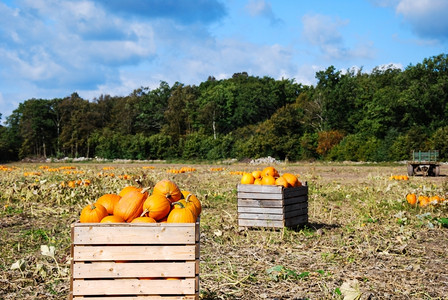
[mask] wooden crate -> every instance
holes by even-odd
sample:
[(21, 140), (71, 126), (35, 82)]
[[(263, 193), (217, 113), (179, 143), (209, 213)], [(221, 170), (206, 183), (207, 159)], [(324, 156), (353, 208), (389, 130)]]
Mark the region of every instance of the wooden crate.
[(194, 223), (148, 223), (144, 224), (114, 223), (75, 223), (71, 225), (71, 237), (72, 241), (71, 252), (71, 279), (69, 299), (109, 300), (182, 299), (199, 299), (199, 265), (200, 241), (199, 222)]
[(238, 208), (238, 223), (239, 227), (271, 227), (275, 228), (290, 227), (296, 227), (308, 223), (308, 187), (306, 184), (300, 187), (288, 188), (282, 186), (268, 185), (238, 184), (237, 188)]

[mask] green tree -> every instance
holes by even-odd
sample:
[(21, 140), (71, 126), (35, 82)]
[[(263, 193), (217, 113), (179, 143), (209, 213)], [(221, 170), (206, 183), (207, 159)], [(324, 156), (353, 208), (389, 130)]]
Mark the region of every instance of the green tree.
[(21, 144), (19, 151), (19, 157), (22, 158), (29, 156), (41, 156), (45, 157), (55, 152), (53, 142), (55, 139), (57, 131), (55, 125), (52, 120), (54, 119), (54, 114), (51, 108), (51, 102), (43, 99), (31, 99), (19, 104), (18, 108), (14, 110), (10, 120), (15, 123), (17, 129), (17, 133), (20, 137)]
[(448, 158), (448, 126), (444, 126), (439, 128), (434, 132), (430, 138), (429, 143), (430, 148), (434, 150), (439, 150), (439, 158), (442, 160), (447, 160)]
[(166, 123), (164, 115), (168, 107), (168, 103), (172, 92), (172, 89), (166, 82), (162, 81), (159, 86), (159, 87), (153, 90), (149, 90), (149, 88), (141, 88), (134, 91), (130, 96), (137, 99), (136, 104), (135, 131), (142, 133), (148, 136), (159, 133)]

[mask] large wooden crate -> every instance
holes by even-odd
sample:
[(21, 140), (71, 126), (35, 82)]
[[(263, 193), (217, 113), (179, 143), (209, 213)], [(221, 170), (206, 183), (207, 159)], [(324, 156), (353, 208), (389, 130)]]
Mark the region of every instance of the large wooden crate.
[(71, 225), (71, 236), (72, 240), (71, 253), (71, 279), (69, 299), (109, 300), (182, 299), (199, 299), (199, 264), (200, 242), (199, 222), (194, 223), (150, 223), (144, 224), (112, 223), (75, 223)]
[(283, 186), (271, 185), (238, 184), (237, 188), (238, 208), (238, 223), (239, 227), (271, 227), (275, 228), (290, 227), (295, 227), (303, 225), (308, 222), (308, 186), (304, 185), (299, 187), (289, 188), (284, 188)]

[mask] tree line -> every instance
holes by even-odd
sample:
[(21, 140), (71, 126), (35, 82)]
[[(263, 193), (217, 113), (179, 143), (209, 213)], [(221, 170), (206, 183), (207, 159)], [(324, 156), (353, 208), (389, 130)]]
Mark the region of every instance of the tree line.
[(316, 73), (317, 84), (313, 86), (302, 85), (291, 79), (276, 80), (269, 77), (251, 76), (245, 72), (235, 73), (231, 78), (219, 80), (211, 77), (198, 85), (187, 85), (177, 82), (171, 86), (163, 80), (156, 89), (142, 87), (125, 96), (102, 95), (90, 101), (80, 97), (76, 92), (65, 98), (25, 100), (6, 119), (5, 126), (0, 126), (0, 156), (3, 161), (12, 161), (30, 157), (98, 157), (110, 159), (203, 159), (210, 160), (254, 158), (269, 156), (292, 161), (309, 160), (394, 161), (409, 159), (412, 150), (439, 149), (442, 159), (448, 158), (448, 55), (441, 54), (426, 59), (415, 65), (410, 65), (402, 70), (392, 66), (375, 68), (370, 73), (352, 69), (338, 72), (333, 65)]

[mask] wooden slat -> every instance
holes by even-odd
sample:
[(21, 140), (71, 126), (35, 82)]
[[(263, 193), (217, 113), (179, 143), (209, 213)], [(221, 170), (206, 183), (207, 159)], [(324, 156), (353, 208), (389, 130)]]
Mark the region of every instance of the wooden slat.
[(283, 207), (274, 208), (256, 207), (249, 207), (239, 206), (238, 209), (238, 213), (253, 213), (272, 214), (282, 214), (283, 212)]
[(130, 279), (108, 280), (74, 280), (73, 285), (73, 296), (82, 295), (84, 296), (89, 295), (156, 295), (158, 294), (163, 295), (194, 295), (196, 287), (195, 278), (190, 279), (176, 280), (148, 280)]
[(263, 220), (243, 219), (238, 219), (238, 225), (241, 227), (276, 227), (280, 228), (284, 226), (284, 223), (282, 219), (282, 221), (264, 220)]
[(267, 199), (271, 200), (272, 199), (279, 199), (279, 200), (283, 199), (283, 195), (280, 193), (261, 193), (251, 192), (253, 193), (247, 192), (238, 192), (237, 194), (237, 198), (242, 199)]
[(308, 215), (302, 215), (304, 216), (300, 216), (293, 218), (285, 219), (284, 226), (289, 227), (294, 227), (300, 225), (305, 225), (308, 221)]
[(281, 200), (262, 200), (244, 199), (238, 199), (238, 206), (245, 207), (264, 207), (268, 208), (281, 207), (283, 206), (283, 204)]
[(259, 193), (268, 193), (281, 194), (282, 192), (283, 187), (282, 186), (272, 185), (263, 185), (243, 184), (238, 184), (237, 186), (237, 190), (238, 192)]
[(293, 218), (300, 216), (307, 215), (308, 213), (308, 208), (302, 208), (304, 209), (300, 209), (289, 211), (284, 213), (284, 219), (288, 219)]
[(75, 246), (74, 248), (73, 261), (99, 261), (122, 260), (131, 260), (135, 261), (144, 260), (195, 260), (197, 253), (197, 245), (172, 245), (168, 246), (150, 245), (139, 246), (125, 245), (113, 246), (115, 245), (101, 245), (95, 246)]
[(283, 214), (255, 214), (243, 213), (239, 213), (238, 216), (239, 219), (243, 219), (262, 220), (272, 220), (274, 221), (283, 220), (284, 218)]
[(306, 209), (308, 208), (308, 206), (307, 202), (302, 202), (304, 203), (298, 203), (286, 206), (284, 206), (283, 210), (285, 213), (290, 211)]
[[(70, 250), (70, 258), (71, 256), (70, 263), (70, 285), (69, 299), (72, 298), (73, 284), (73, 268), (74, 260), (73, 262), (74, 247), (73, 243), (71, 243)], [(71, 241), (73, 241), (74, 237), (74, 227), (72, 224), (70, 227), (70, 231)]]
[(84, 226), (74, 227), (74, 237), (73, 244), (128, 244), (195, 244), (195, 226), (183, 227), (175, 227), (169, 226), (165, 227), (155, 226), (134, 226), (136, 227), (120, 226), (108, 227), (96, 226), (86, 227)]
[(200, 217), (198, 217), (196, 222), (195, 225), (194, 229), (195, 231), (195, 240), (197, 244), (199, 244), (200, 238)]
[(308, 206), (307, 199), (305, 196), (302, 197), (290, 199), (287, 199), (283, 200), (287, 203), (282, 203), (282, 201), (276, 200), (271, 201), (269, 200), (256, 200), (238, 199), (238, 211), (240, 211), (240, 209), (249, 208), (255, 208), (268, 209), (272, 208), (293, 207), (306, 207)]
[(306, 195), (302, 196), (292, 198), (288, 198), (283, 200), (283, 203), (285, 206), (298, 203), (302, 203), (307, 204), (308, 200), (308, 196)]
[(194, 260), (189, 262), (175, 263), (164, 263), (160, 262), (148, 263), (140, 263), (126, 262), (122, 263), (108, 262), (100, 262), (88, 264), (82, 263), (75, 263), (74, 266), (73, 278), (78, 279), (82, 278), (86, 279), (95, 278), (111, 278), (154, 277), (194, 277), (196, 274), (196, 264)]
[(287, 188), (283, 189), (283, 192), (284, 198), (289, 198), (306, 195), (308, 194), (308, 186), (302, 186), (298, 187), (292, 188)]

